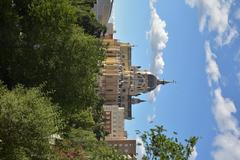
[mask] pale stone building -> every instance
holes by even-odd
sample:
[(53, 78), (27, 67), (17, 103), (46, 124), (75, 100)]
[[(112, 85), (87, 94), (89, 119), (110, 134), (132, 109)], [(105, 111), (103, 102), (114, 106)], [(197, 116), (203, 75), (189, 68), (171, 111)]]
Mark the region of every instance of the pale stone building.
[(136, 160), (136, 140), (109, 140), (107, 141), (109, 146), (120, 150), (121, 151), (127, 155), (125, 156), (129, 158), (128, 159)]
[(101, 71), (101, 75), (98, 80), (98, 91), (99, 95), (103, 98), (104, 102), (104, 107), (103, 105), (105, 122), (104, 123), (105, 129), (109, 134), (105, 138), (109, 146), (117, 148), (128, 156), (130, 156), (130, 159), (135, 159), (136, 153), (136, 140), (127, 140), (127, 134), (124, 130), (124, 119), (132, 119), (132, 104), (137, 104), (145, 101), (144, 100), (138, 99), (137, 96), (151, 91), (155, 89), (158, 85), (162, 84), (171, 83), (168, 81), (160, 80), (150, 72), (146, 70), (141, 70), (141, 66), (132, 66), (131, 60), (132, 58), (132, 48), (133, 46), (129, 43), (124, 43), (117, 40), (113, 38), (114, 30), (113, 24), (108, 22), (112, 12), (113, 0), (98, 0), (94, 7), (94, 11), (99, 22), (107, 27), (107, 31), (103, 39), (104, 42), (108, 47), (106, 51), (106, 58), (104, 62)]
[(141, 70), (139, 66), (132, 66), (131, 60), (132, 54), (132, 47), (129, 43), (125, 43), (117, 41), (117, 40), (110, 37), (105, 37), (104, 41), (108, 46), (106, 53), (106, 58), (104, 62), (103, 61), (102, 75), (99, 82), (99, 92), (101, 96), (104, 100), (104, 104), (109, 105), (117, 105), (124, 108), (124, 115), (125, 119), (132, 119), (132, 104), (140, 103), (144, 101), (137, 98), (138, 95), (149, 92), (155, 89), (158, 85), (163, 84), (170, 83), (169, 81), (165, 81), (157, 79), (153, 74), (146, 70)]
[(103, 107), (104, 111), (105, 123), (104, 121), (105, 130), (108, 131), (109, 134), (105, 137), (105, 140), (127, 140), (126, 133), (124, 130), (124, 108), (120, 107), (117, 105), (104, 105)]

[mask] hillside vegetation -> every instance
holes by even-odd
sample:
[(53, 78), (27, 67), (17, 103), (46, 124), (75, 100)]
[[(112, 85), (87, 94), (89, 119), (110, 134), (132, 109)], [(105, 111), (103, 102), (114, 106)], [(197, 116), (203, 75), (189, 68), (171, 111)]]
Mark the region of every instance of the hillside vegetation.
[(106, 134), (103, 129), (102, 106), (102, 101), (96, 94), (96, 82), (103, 59), (106, 48), (99, 37), (105, 32), (105, 27), (98, 23), (92, 10), (95, 1), (90, 0), (2, 0), (0, 2), (0, 78), (1, 82), (0, 87), (0, 160), (24, 160), (65, 159), (124, 159), (121, 155), (114, 150), (107, 147), (103, 140)]

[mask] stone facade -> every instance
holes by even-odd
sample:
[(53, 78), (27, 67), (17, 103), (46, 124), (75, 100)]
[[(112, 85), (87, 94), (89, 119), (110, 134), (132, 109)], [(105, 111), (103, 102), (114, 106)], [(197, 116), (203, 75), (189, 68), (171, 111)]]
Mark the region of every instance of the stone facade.
[(105, 137), (105, 140), (126, 140), (127, 138), (124, 129), (124, 108), (120, 107), (117, 106), (119, 105), (105, 105), (103, 106), (104, 110), (104, 116), (105, 120), (104, 124), (105, 130), (109, 133), (108, 136)]
[(107, 140), (108, 145), (111, 147), (118, 149), (128, 156), (129, 159), (137, 159), (135, 158), (136, 156), (136, 140)]
[(105, 137), (106, 141), (110, 146), (118, 149), (132, 159), (136, 159), (136, 140), (127, 140), (127, 133), (124, 129), (124, 119), (132, 120), (132, 105), (144, 102), (144, 100), (139, 99), (136, 97), (144, 93), (147, 93), (155, 89), (158, 85), (162, 84), (171, 83), (168, 81), (160, 80), (150, 72), (146, 70), (141, 70), (141, 66), (133, 66), (131, 62), (132, 56), (132, 45), (128, 43), (121, 42), (114, 38), (113, 34), (114, 34), (113, 24), (108, 23), (111, 13), (113, 4), (113, 0), (98, 0), (94, 7), (94, 11), (99, 22), (107, 27), (107, 32), (103, 38), (103, 42), (107, 45), (107, 49), (105, 54), (106, 58), (103, 63), (103, 66), (101, 70), (101, 75), (98, 79), (98, 90), (99, 96), (103, 98), (104, 102), (104, 115), (105, 123), (104, 121), (105, 130), (110, 134)]
[(141, 94), (149, 92), (155, 89), (158, 85), (168, 83), (170, 82), (159, 80), (152, 74), (149, 71), (140, 69), (140, 66), (132, 66), (131, 62), (132, 52), (132, 46), (128, 43), (124, 43), (110, 37), (105, 37), (103, 42), (109, 46), (106, 52), (106, 58), (104, 62), (103, 61), (102, 75), (99, 82), (99, 92), (101, 96), (104, 100), (104, 104), (109, 105), (117, 105), (120, 107), (124, 108), (124, 115), (125, 119), (132, 119), (132, 104), (140, 103), (145, 101), (136, 98)]

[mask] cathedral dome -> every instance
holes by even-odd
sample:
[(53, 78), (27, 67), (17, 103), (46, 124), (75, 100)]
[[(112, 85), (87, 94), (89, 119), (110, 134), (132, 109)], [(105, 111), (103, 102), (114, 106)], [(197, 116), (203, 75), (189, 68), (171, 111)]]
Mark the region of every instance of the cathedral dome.
[(156, 76), (152, 75), (153, 74), (149, 74), (147, 75), (148, 85), (148, 91), (154, 90), (158, 84), (157, 85), (158, 80), (157, 80)]

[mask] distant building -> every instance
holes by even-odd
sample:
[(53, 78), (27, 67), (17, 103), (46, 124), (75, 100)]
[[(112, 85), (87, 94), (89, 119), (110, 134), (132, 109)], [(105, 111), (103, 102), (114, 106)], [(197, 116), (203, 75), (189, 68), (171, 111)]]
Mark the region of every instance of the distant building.
[(124, 130), (124, 119), (132, 119), (132, 105), (143, 102), (145, 101), (136, 97), (143, 93), (147, 93), (155, 89), (158, 85), (162, 84), (171, 83), (168, 81), (160, 80), (156, 78), (153, 74), (146, 70), (141, 70), (139, 66), (132, 66), (131, 61), (131, 56), (132, 46), (128, 43), (124, 43), (112, 38), (111, 33), (108, 36), (104, 38), (104, 43), (108, 45), (108, 49), (106, 51), (106, 58), (104, 62), (101, 71), (101, 75), (98, 80), (99, 86), (98, 90), (100, 95), (104, 101), (104, 116), (105, 120), (104, 124), (105, 130), (110, 134), (104, 138), (109, 145), (109, 146), (114, 147), (127, 155), (125, 156), (131, 157), (128, 159), (135, 159), (136, 153), (136, 140), (127, 140), (127, 134)]
[(155, 89), (158, 85), (162, 84), (171, 83), (168, 81), (160, 80), (156, 78), (153, 74), (146, 70), (141, 70), (139, 66), (132, 66), (131, 59), (132, 55), (131, 51), (133, 46), (128, 43), (119, 42), (118, 40), (108, 37), (105, 37), (104, 41), (108, 46), (106, 53), (106, 58), (104, 62), (103, 61), (102, 75), (99, 79), (99, 93), (104, 100), (104, 105), (117, 105), (120, 107), (124, 108), (124, 115), (125, 119), (132, 119), (132, 104), (140, 103), (145, 101), (135, 98), (139, 95), (143, 93), (147, 93)]
[(122, 153), (126, 154), (126, 156), (130, 159), (136, 159), (136, 140), (108, 140), (107, 142), (110, 147), (115, 148), (122, 152)]
[(105, 105), (103, 106), (104, 112), (104, 117), (105, 119), (104, 124), (105, 130), (109, 133), (108, 136), (105, 137), (106, 140), (123, 140), (127, 138), (124, 129), (124, 108), (120, 107), (117, 106), (119, 105)]
[(131, 60), (132, 58), (132, 48), (133, 46), (129, 43), (124, 43), (117, 40), (113, 38), (114, 31), (112, 23), (108, 23), (109, 19), (111, 15), (113, 4), (113, 0), (98, 0), (94, 7), (94, 11), (99, 22), (107, 27), (107, 31), (103, 39), (104, 42), (108, 47), (106, 51), (106, 58), (103, 63), (103, 66), (101, 70), (101, 75), (98, 79), (98, 86), (97, 90), (100, 96), (104, 101), (104, 126), (105, 130), (110, 134), (105, 137), (106, 142), (111, 146), (119, 150), (125, 154), (130, 159), (136, 159), (136, 140), (127, 140), (127, 133), (124, 129), (124, 119), (132, 120), (132, 105), (144, 102), (145, 101), (136, 97), (144, 93), (147, 93), (155, 89), (158, 85), (162, 84), (171, 83), (168, 81), (160, 80), (150, 72), (146, 70), (141, 70), (139, 66), (132, 66)]
[(104, 25), (108, 25), (107, 24), (111, 15), (113, 4), (114, 0), (97, 0), (96, 4), (94, 6), (93, 11), (95, 12), (97, 20), (102, 24)]

